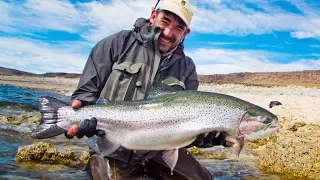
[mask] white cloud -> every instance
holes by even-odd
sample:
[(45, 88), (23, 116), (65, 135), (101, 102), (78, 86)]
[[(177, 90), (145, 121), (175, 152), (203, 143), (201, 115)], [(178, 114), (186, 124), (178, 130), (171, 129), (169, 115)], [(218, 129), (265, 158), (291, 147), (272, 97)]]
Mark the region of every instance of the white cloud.
[(320, 60), (310, 59), (301, 59), (295, 62), (293, 61), (285, 64), (276, 62), (276, 59), (280, 57), (290, 57), (290, 55), (261, 51), (235, 50), (213, 49), (206, 49), (202, 48), (189, 51), (185, 54), (192, 54), (192, 58), (196, 64), (198, 74), (223, 74), (239, 72), (267, 72), (288, 71), (311, 70), (315, 70), (320, 69)]
[[(295, 14), (274, 6), (268, 3), (256, 3), (258, 7), (264, 10), (264, 11), (252, 9), (247, 7), (243, 4), (226, 1), (231, 4), (215, 4), (210, 6), (210, 8), (202, 6), (195, 7), (195, 14), (193, 22), (191, 26), (193, 31), (218, 34), (238, 35), (242, 36), (250, 34), (262, 34), (271, 33), (276, 31), (283, 32), (293, 32), (292, 36), (296, 38), (305, 38), (303, 37), (319, 38), (320, 20), (320, 14), (309, 12), (317, 12), (317, 9), (309, 7), (304, 10), (305, 14)], [(297, 36), (295, 32), (298, 32), (308, 34), (308, 36)]]
[[(0, 6), (4, 9), (0, 16), (2, 30), (7, 32), (17, 28), (32, 29), (32, 31), (55, 30), (66, 31), (72, 33), (80, 33), (82, 37), (91, 41), (96, 41), (100, 40), (106, 36), (123, 29), (132, 29), (134, 21), (139, 17), (149, 17), (152, 7), (157, 1), (143, 0), (134, 0), (130, 1), (122, 0), (114, 0), (107, 2), (101, 2), (95, 1), (84, 3), (79, 3), (73, 4), (69, 1), (49, 0), (28, 0), (24, 3), (13, 3), (0, 2)], [(290, 32), (293, 38), (319, 38), (320, 20), (320, 16), (319, 9), (303, 2), (299, 1), (291, 1), (291, 3), (304, 13), (302, 14), (295, 14), (275, 6), (270, 2), (240, 1), (234, 1), (206, 0), (202, 1), (192, 0), (194, 7), (194, 18), (191, 25), (192, 31), (219, 34), (240, 35), (272, 33), (276, 31), (285, 32)], [(245, 5), (253, 3), (258, 9), (249, 8)]]
[(314, 38), (320, 38), (320, 30), (313, 32), (303, 31), (293, 32), (292, 31), (291, 36), (299, 39)]
[(148, 0), (133, 0), (129, 1), (123, 0), (116, 0), (106, 4), (99, 2), (93, 1), (93, 2), (81, 4), (83, 14), (90, 26), (94, 27), (82, 35), (85, 39), (92, 41), (98, 41), (107, 36), (120, 30), (126, 29), (131, 30), (136, 19), (141, 17), (145, 17), (145, 18), (149, 17), (151, 12), (151, 8), (153, 4)]
[(49, 44), (37, 41), (27, 39), (7, 38), (0, 38), (0, 62), (1, 66), (8, 67), (16, 68), (21, 70), (24, 69), (33, 69), (32, 73), (33, 72), (66, 72), (70, 73), (81, 72), (84, 66), (85, 61), (89, 53), (90, 52), (84, 52), (80, 53), (75, 51), (78, 49), (67, 48), (69, 49), (64, 48), (66, 45), (59, 47), (54, 47)]
[(0, 5), (5, 5), (6, 18), (6, 25), (8, 28), (0, 30), (7, 32), (19, 32), (22, 30), (32, 32), (42, 32), (48, 30), (64, 31), (73, 33), (78, 31), (78, 29), (81, 25), (86, 24), (81, 20), (83, 19), (81, 15), (78, 11), (75, 4), (74, 5), (68, 1), (48, 0), (29, 0), (23, 3), (12, 1), (10, 4), (2, 2)]

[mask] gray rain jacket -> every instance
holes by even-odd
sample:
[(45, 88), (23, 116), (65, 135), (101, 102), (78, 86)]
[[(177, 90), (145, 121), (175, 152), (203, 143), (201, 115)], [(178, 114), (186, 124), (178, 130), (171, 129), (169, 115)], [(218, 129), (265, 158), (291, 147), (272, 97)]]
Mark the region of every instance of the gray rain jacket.
[(95, 102), (99, 98), (110, 100), (140, 100), (146, 98), (151, 88), (153, 83), (157, 82), (173, 77), (180, 81), (180, 84), (189, 90), (196, 90), (199, 84), (196, 71), (195, 65), (191, 58), (184, 55), (183, 48), (183, 44), (179, 46), (169, 59), (164, 61), (162, 67), (158, 70), (160, 59), (160, 53), (157, 48), (158, 40), (160, 33), (160, 28), (151, 26), (147, 19), (140, 18), (135, 22), (133, 31), (122, 31), (106, 38), (101, 41), (92, 49), (84, 69), (77, 88), (72, 96), (72, 100), (76, 99), (87, 102), (91, 104)]
[[(106, 38), (99, 42), (92, 50), (85, 66), (77, 88), (72, 96), (72, 100), (78, 99), (85, 104), (94, 104), (98, 98), (109, 100), (119, 101), (132, 100), (140, 100), (146, 98), (155, 82), (169, 82), (173, 79), (176, 81), (172, 84), (175, 84), (187, 90), (196, 90), (199, 84), (196, 71), (195, 65), (191, 58), (184, 55), (183, 48), (181, 44), (173, 53), (170, 58), (164, 61), (161, 67), (159, 67), (160, 59), (160, 53), (157, 47), (158, 42), (158, 38), (161, 32), (159, 27), (152, 27), (147, 19), (140, 18), (135, 22), (133, 31), (122, 31)], [(179, 160), (175, 169), (175, 174), (184, 179), (212, 179), (210, 174), (185, 148), (179, 150)], [(168, 167), (162, 159), (161, 152), (146, 153), (146, 156), (143, 150), (140, 158), (138, 151), (133, 158), (132, 161), (142, 165), (146, 163), (139, 162), (147, 156), (152, 158), (148, 164), (161, 164), (162, 167)], [(123, 162), (127, 162), (130, 156), (130, 151), (120, 147), (115, 153), (111, 154), (108, 158), (117, 159)], [(160, 169), (158, 165), (149, 165), (144, 167), (152, 170)], [(130, 172), (134, 170), (129, 169)]]

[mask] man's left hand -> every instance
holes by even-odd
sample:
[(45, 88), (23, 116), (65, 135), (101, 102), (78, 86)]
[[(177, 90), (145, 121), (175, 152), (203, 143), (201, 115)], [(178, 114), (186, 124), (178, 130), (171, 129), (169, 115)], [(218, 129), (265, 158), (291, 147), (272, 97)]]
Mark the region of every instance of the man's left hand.
[(65, 135), (67, 135), (65, 136), (71, 139), (75, 136), (78, 138), (83, 138), (83, 136), (91, 137), (95, 135), (96, 135), (101, 137), (105, 135), (104, 131), (96, 129), (97, 123), (97, 119), (93, 117), (89, 120), (90, 119), (85, 119), (81, 124), (80, 122), (80, 126), (76, 124), (73, 125), (68, 131)]

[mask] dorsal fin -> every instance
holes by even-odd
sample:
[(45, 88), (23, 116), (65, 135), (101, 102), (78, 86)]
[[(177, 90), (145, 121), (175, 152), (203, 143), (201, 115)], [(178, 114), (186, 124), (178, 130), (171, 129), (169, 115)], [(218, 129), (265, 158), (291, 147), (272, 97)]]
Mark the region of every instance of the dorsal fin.
[(152, 90), (151, 89), (151, 93), (147, 96), (147, 99), (155, 98), (156, 97), (167, 94), (173, 94), (177, 92), (178, 91), (174, 88), (166, 84), (159, 82), (160, 83), (155, 83)]

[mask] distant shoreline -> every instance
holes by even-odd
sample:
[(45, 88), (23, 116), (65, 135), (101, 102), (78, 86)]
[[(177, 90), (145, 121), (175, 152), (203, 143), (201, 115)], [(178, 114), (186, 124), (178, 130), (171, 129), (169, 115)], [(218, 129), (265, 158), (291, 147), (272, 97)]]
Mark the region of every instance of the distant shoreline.
[[(270, 87), (300, 87), (315, 88), (320, 89), (320, 70), (307, 70), (303, 71), (281, 72), (247, 72), (224, 74), (200, 75), (199, 73), (198, 77), (201, 85), (212, 84), (210, 85), (223, 84), (238, 84), (247, 86)], [(3, 67), (0, 66), (0, 84), (6, 84), (19, 86), (28, 88), (55, 91), (71, 91), (75, 90), (81, 74), (74, 73), (54, 72), (49, 73), (37, 74), (22, 71)]]
[(74, 78), (54, 77), (45, 77), (25, 76), (12, 76), (0, 75), (0, 84), (5, 85), (11, 85), (25, 88), (39, 90), (55, 92), (62, 93), (71, 93), (76, 89), (79, 79), (80, 78)]
[[(301, 77), (297, 75), (293, 78), (289, 76), (285, 76), (283, 73), (277, 74), (279, 73), (274, 73), (267, 78), (263, 78), (264, 75), (257, 73), (241, 73), (225, 75), (199, 75), (200, 85), (201, 86), (228, 85), (235, 85), (257, 87), (265, 87), (269, 88), (278, 87), (294, 87), (313, 88), (320, 89), (320, 70), (318, 75), (318, 71), (314, 71), (313, 74), (307, 73), (305, 77)], [(31, 89), (46, 91), (56, 92), (65, 94), (69, 94), (75, 91), (80, 78), (76, 77), (70, 77), (66, 73), (62, 78), (61, 76), (53, 77), (46, 77), (30, 75), (0, 75), (0, 84), (5, 85), (11, 85)]]

